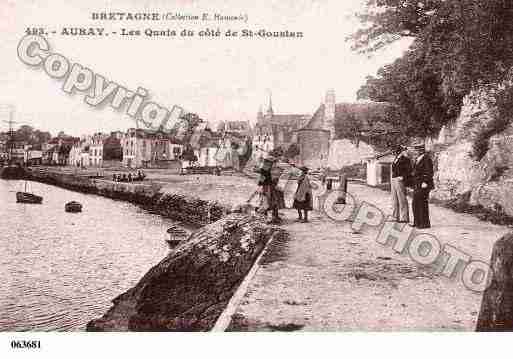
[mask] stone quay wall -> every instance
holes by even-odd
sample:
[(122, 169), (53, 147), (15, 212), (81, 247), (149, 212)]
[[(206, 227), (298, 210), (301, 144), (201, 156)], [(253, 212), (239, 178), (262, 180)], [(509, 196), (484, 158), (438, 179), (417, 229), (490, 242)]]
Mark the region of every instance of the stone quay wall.
[(278, 236), (287, 236), (286, 232), (278, 228), (267, 225), (263, 217), (239, 213), (232, 213), (217, 203), (181, 194), (161, 193), (159, 185), (148, 183), (119, 183), (101, 179), (62, 173), (58, 171), (33, 169), (26, 172), (27, 179), (41, 182), (80, 192), (94, 194), (134, 203), (155, 213), (183, 222), (203, 226), (190, 235), (187, 241), (175, 248), (159, 263), (151, 269), (133, 288), (113, 299), (113, 306), (100, 318), (95, 319), (88, 323), (86, 331), (207, 331), (213, 328), (234, 294), (270, 240)]

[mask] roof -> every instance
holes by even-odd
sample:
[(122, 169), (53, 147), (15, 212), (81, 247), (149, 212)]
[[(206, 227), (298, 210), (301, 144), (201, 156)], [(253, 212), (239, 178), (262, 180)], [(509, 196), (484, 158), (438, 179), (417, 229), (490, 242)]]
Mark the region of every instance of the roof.
[(224, 130), (230, 132), (246, 132), (250, 130), (249, 122), (247, 121), (226, 121), (224, 125)]
[[(339, 103), (335, 104), (335, 121), (343, 121), (344, 117), (353, 114), (357, 120), (361, 122), (363, 132), (371, 130), (377, 130), (385, 132), (391, 130), (392, 126), (379, 119), (384, 117), (386, 109), (392, 106), (391, 104), (383, 102), (368, 102), (364, 103)], [(325, 104), (321, 104), (315, 112), (304, 128), (311, 129), (320, 128), (324, 122), (325, 114)]]
[(276, 114), (269, 118), (267, 117), (260, 123), (256, 125), (260, 127), (264, 126), (273, 125), (289, 127), (296, 129), (301, 127), (310, 119), (310, 115), (306, 114)]

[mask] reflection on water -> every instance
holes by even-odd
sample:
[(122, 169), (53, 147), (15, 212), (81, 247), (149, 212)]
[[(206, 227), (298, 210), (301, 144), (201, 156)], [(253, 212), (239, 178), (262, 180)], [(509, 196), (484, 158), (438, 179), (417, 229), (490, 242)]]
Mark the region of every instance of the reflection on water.
[[(2, 249), (0, 257), (0, 331), (43, 330), (83, 330), (88, 321), (103, 314), (111, 306), (111, 300), (135, 284), (151, 267), (159, 262), (168, 252), (164, 233), (173, 221), (149, 213), (133, 205), (96, 196), (77, 193), (38, 183), (30, 183), (29, 187), (36, 194), (44, 196), (43, 205), (16, 204), (15, 192), (23, 187), (23, 182), (0, 180), (0, 245)], [(83, 212), (78, 214), (64, 213), (64, 204), (72, 199), (83, 203)]]

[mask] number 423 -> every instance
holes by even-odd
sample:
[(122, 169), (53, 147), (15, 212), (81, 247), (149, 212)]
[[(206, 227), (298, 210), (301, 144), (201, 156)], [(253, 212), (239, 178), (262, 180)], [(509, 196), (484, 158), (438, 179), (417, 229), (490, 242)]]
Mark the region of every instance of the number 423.
[(41, 28), (31, 27), (33, 28), (27, 27), (25, 31), (26, 34), (29, 35), (46, 35), (47, 33), (44, 28), (40, 27)]

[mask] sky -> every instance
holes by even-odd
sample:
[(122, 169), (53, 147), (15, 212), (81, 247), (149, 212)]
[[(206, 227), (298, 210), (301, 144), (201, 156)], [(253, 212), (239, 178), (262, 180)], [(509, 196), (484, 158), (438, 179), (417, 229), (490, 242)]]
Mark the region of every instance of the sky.
[[(14, 120), (55, 134), (62, 130), (71, 135), (78, 135), (127, 129), (136, 123), (122, 111), (115, 111), (109, 107), (97, 108), (85, 104), (82, 92), (69, 95), (62, 91), (63, 80), (51, 78), (40, 68), (32, 68), (21, 62), (17, 55), (17, 46), (28, 27), (43, 27), (48, 31), (58, 31), (47, 36), (52, 51), (63, 55), (73, 63), (78, 63), (131, 90), (143, 87), (149, 91), (148, 99), (170, 109), (176, 105), (198, 114), (213, 126), (219, 121), (248, 120), (254, 123), (260, 105), (265, 110), (271, 93), (275, 113), (299, 113), (312, 114), (323, 100), (327, 89), (335, 89), (337, 102), (356, 102), (356, 92), (367, 76), (375, 74), (378, 68), (400, 56), (407, 48), (409, 42), (399, 42), (370, 57), (353, 52), (345, 38), (360, 26), (353, 14), (362, 9), (364, 0), (273, 0), (257, 2), (253, 0), (196, 1), (162, 0), (55, 0), (51, 1), (21, 0), (0, 0), (0, 121), (9, 117), (4, 105), (12, 105)], [(158, 29), (193, 30), (219, 29), (223, 32), (229, 29), (237, 30), (302, 31), (303, 38), (222, 38), (179, 37), (163, 38), (108, 36), (96, 37), (60, 35), (64, 27), (105, 27), (106, 31)], [(102, 11), (177, 13), (189, 15), (213, 14), (232, 15), (247, 14), (248, 22), (124, 21), (93, 21), (91, 13)], [(0, 129), (5, 130), (8, 126), (3, 122)]]

